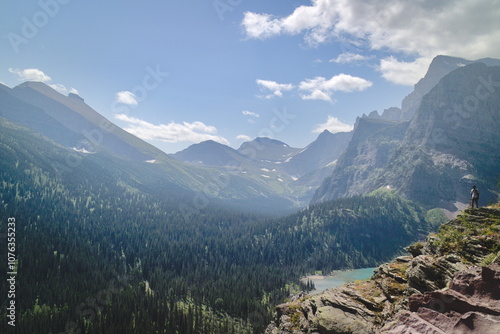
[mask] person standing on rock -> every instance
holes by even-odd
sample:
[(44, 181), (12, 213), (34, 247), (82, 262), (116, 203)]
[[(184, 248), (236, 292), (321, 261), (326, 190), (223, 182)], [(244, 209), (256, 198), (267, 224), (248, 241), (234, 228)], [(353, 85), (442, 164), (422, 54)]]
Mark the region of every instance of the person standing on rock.
[(479, 191), (474, 184), (470, 192), (471, 196), (471, 208), (474, 208), (474, 203), (477, 209), (478, 208), (479, 192)]

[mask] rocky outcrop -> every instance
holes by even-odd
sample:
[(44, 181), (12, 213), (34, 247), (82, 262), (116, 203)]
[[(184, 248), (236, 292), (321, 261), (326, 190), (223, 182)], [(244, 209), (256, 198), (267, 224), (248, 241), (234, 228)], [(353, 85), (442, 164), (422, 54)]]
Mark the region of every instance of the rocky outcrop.
[(484, 334), (500, 332), (500, 259), (498, 251), (500, 247), (500, 208), (481, 208), (467, 211), (455, 219), (443, 225), (437, 234), (431, 235), (425, 241), (411, 245), (406, 249), (413, 255), (398, 257), (394, 261), (379, 266), (369, 281), (351, 283), (339, 288), (330, 289), (320, 294), (307, 296), (278, 306), (275, 321), (266, 329), (266, 334), (293, 333), (327, 334), (344, 333), (388, 333), (392, 334), (417, 333), (479, 333)]
[(366, 333), (373, 332), (373, 325), (376, 315), (380, 310), (376, 302), (368, 299), (361, 293), (349, 285), (336, 289), (327, 291), (323, 294), (313, 296), (306, 298), (299, 304), (286, 304), (278, 307), (278, 317), (281, 323), (279, 327), (269, 328), (267, 333), (299, 333), (303, 332), (310, 333), (343, 333), (347, 328), (353, 333)]
[(457, 273), (447, 289), (409, 296), (408, 309), (397, 314), (394, 322), (389, 323), (381, 329), (381, 333), (395, 334), (404, 333), (490, 333), (498, 333), (500, 329), (500, 260), (487, 267), (472, 267), (463, 272)]

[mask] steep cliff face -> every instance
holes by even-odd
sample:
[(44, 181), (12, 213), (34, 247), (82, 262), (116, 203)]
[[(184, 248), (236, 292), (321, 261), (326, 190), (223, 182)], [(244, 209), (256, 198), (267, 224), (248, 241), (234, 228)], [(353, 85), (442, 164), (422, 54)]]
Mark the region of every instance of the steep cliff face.
[(414, 87), (414, 91), (407, 96), (405, 98), (402, 102), (402, 106), (400, 116), (400, 120), (411, 120), (415, 113), (419, 108), (423, 97), (430, 92), (433, 87), (446, 75), (454, 70), (469, 64), (476, 63), (483, 63), (489, 66), (500, 66), (500, 60), (496, 59), (487, 58), (471, 61), (461, 58), (439, 55), (433, 59), (426, 74)]
[(380, 179), (381, 184), (389, 184), (411, 199), (429, 207), (439, 206), (455, 211), (455, 202), (468, 203), (468, 190), (474, 183), (482, 189), (482, 199), (484, 204), (496, 200), (495, 189), (498, 180), (500, 161), (500, 134), (498, 130), (500, 126), (499, 110), (500, 100), (500, 67), (489, 67), (481, 63), (476, 63), (457, 69), (446, 76), (423, 99), (419, 110), (411, 122), (399, 149), (389, 162)]
[(499, 174), (500, 158), (500, 133), (498, 129), (500, 125), (500, 66), (487, 66), (482, 63), (474, 63), (459, 68), (444, 76), (434, 88), (422, 98), (419, 107), (411, 121), (392, 126), (386, 125), (385, 130), (378, 129), (365, 136), (360, 136), (356, 133), (366, 128), (362, 123), (382, 121), (378, 119), (362, 118), (354, 132), (353, 139), (337, 164), (332, 174), (317, 191), (313, 200), (315, 202), (369, 192), (385, 186), (395, 189), (404, 196), (429, 208), (438, 207), (455, 212), (465, 207), (468, 202), (468, 191), (475, 183), (481, 190), (481, 200), (483, 205), (497, 200), (496, 187)]
[(331, 176), (325, 179), (311, 201), (314, 203), (331, 199), (364, 194), (376, 189), (379, 185), (374, 186), (371, 182), (377, 180), (378, 176), (385, 168), (387, 163), (398, 148), (404, 136), (408, 123), (402, 123), (380, 119), (364, 117), (358, 120), (352, 139), (343, 154), (339, 159)]
[(323, 293), (304, 297), (277, 307), (277, 314), (274, 321), (266, 330), (266, 334), (291, 333), (319, 333), (324, 334), (347, 333), (389, 333), (393, 334), (414, 333), (500, 333), (500, 209), (493, 207), (467, 210), (457, 218), (443, 225), (437, 234), (429, 235), (425, 241), (410, 245), (406, 250), (413, 255), (400, 257), (377, 268), (369, 281), (351, 283), (345, 286), (328, 290)]
[(331, 133), (327, 130), (324, 130), (315, 141), (310, 144), (298, 153), (289, 159), (283, 164), (283, 168), (292, 175), (299, 178), (310, 173), (312, 173), (329, 166), (334, 165), (335, 161), (339, 158), (348, 145), (348, 144), (352, 137), (352, 132)]

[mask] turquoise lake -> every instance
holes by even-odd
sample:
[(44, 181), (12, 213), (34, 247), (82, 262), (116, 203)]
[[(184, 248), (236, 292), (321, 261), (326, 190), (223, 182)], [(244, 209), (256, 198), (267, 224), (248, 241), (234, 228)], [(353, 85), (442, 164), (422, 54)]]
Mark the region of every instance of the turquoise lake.
[(310, 294), (315, 293), (319, 293), (327, 289), (340, 286), (350, 282), (353, 282), (357, 280), (366, 280), (370, 278), (373, 274), (374, 268), (362, 268), (364, 269), (359, 269), (340, 271), (334, 271), (331, 275), (327, 276), (317, 276), (315, 275), (306, 277), (308, 278), (314, 283), (316, 289), (310, 292)]

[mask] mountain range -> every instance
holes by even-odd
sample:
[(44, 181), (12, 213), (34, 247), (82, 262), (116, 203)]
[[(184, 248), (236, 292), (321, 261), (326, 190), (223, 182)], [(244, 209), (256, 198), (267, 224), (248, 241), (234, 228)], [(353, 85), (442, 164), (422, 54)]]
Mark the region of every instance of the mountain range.
[[(82, 98), (74, 94), (64, 96), (43, 83), (37, 82), (26, 82), (12, 89), (0, 84), (0, 118), (3, 127), (22, 126), (43, 137), (46, 145), (54, 145), (67, 152), (68, 157), (64, 160), (52, 165), (51, 169), (59, 173), (70, 171), (86, 160), (102, 165), (112, 166), (147, 188), (157, 188), (163, 184), (164, 191), (169, 192), (169, 187), (184, 189), (185, 193), (192, 193), (193, 202), (186, 205), (197, 210), (211, 202), (237, 207), (252, 207), (263, 210), (280, 212), (293, 208), (293, 203), (282, 196), (277, 195), (277, 191), (267, 183), (244, 175), (235, 170), (227, 169), (222, 172), (214, 169), (182, 163), (153, 146), (120, 128), (87, 105)], [(19, 142), (21, 147), (27, 143)]]
[[(353, 132), (333, 134), (325, 130), (315, 141), (303, 149), (292, 149), (282, 142), (261, 138), (245, 143), (237, 150), (230, 149), (234, 156), (245, 159), (245, 173), (253, 173), (269, 180), (279, 180), (290, 195), (294, 195), (299, 204), (316, 203), (333, 199), (369, 193), (381, 188), (392, 189), (407, 198), (416, 201), (428, 208), (440, 207), (454, 214), (468, 205), (469, 190), (474, 183), (482, 189), (481, 198), (484, 205), (496, 200), (498, 193), (497, 185), (500, 174), (500, 117), (498, 108), (500, 95), (500, 60), (488, 58), (473, 61), (447, 56), (437, 56), (432, 62), (425, 76), (414, 86), (414, 91), (403, 100), (401, 108), (395, 107), (385, 109), (381, 115), (375, 111), (357, 118)], [(181, 161), (219, 168), (236, 161), (229, 159), (224, 160), (219, 152), (202, 149), (207, 147), (202, 142), (172, 156)], [(246, 156), (252, 159), (246, 159), (240, 154), (252, 147), (254, 153)]]
[[(314, 196), (313, 202), (348, 196), (372, 191), (382, 187), (395, 189), (404, 196), (418, 202), (427, 207), (439, 207), (454, 212), (465, 207), (469, 200), (469, 191), (474, 183), (482, 189), (481, 196), (484, 205), (496, 200), (500, 168), (500, 135), (498, 131), (500, 120), (498, 107), (500, 100), (500, 67), (477, 62), (461, 66), (443, 76), (439, 81), (419, 102), (415, 114), (410, 121), (397, 122), (380, 118), (367, 117), (361, 118), (354, 132), (353, 138), (330, 177), (325, 180)], [(436, 61), (443, 62), (441, 57)]]
[[(332, 133), (326, 130), (305, 148), (294, 148), (276, 139), (260, 137), (244, 143), (237, 149), (211, 141), (195, 144), (182, 151), (169, 155), (115, 125), (85, 103), (84, 99), (74, 93), (64, 96), (41, 82), (26, 82), (12, 89), (0, 84), (0, 117), (41, 134), (60, 146), (75, 153), (81, 159), (107, 159), (118, 165), (133, 178), (148, 185), (165, 183), (175, 185), (202, 198), (203, 203), (212, 202), (278, 213), (291, 210), (327, 200), (369, 193), (381, 188), (392, 189), (405, 197), (429, 208), (438, 207), (454, 212), (468, 204), (468, 189), (475, 183), (481, 191), (481, 201), (485, 203), (496, 200), (500, 161), (499, 105), (500, 95), (500, 61), (490, 58), (474, 61), (439, 55), (432, 62), (426, 75), (415, 86), (414, 91), (403, 100), (401, 108), (396, 107), (388, 108), (380, 114), (376, 111), (358, 117), (352, 132)], [(142, 166), (132, 170), (133, 164)]]
[[(170, 155), (123, 130), (93, 109), (77, 94), (62, 95), (43, 83), (27, 82), (13, 88), (0, 85), (0, 219), (19, 222), (17, 235), (19, 294), (16, 305), (20, 320), (17, 329), (25, 333), (75, 331), (102, 333), (262, 333), (269, 322), (275, 306), (291, 294), (308, 288), (299, 282), (303, 275), (320, 271), (376, 266), (400, 254), (403, 247), (434, 231), (445, 219), (442, 208), (451, 215), (467, 204), (470, 187), (474, 184), (481, 190), (480, 206), (497, 199), (500, 161), (499, 113), (500, 61), (490, 59), (473, 62), (441, 55), (434, 60), (425, 76), (401, 105), (358, 117), (352, 132), (332, 133), (325, 131), (304, 148), (294, 148), (273, 138), (255, 138), (236, 149), (209, 140)], [(492, 242), (498, 219), (479, 233), (477, 224), (459, 218), (456, 231), (444, 227), (440, 245), (476, 253), (486, 246), (497, 252), (498, 246)], [(402, 287), (403, 282), (386, 281), (362, 287), (362, 293), (352, 305), (359, 310), (358, 301), (380, 292), (392, 300), (392, 288)], [(425, 249), (438, 251), (434, 234)], [(418, 270), (417, 258), (403, 262)], [(470, 241), (458, 233), (469, 228)], [(7, 285), (0, 285), (0, 295), (7, 295)], [(447, 262), (456, 263), (456, 257), (445, 256)], [(379, 274), (393, 274), (392, 266)], [(292, 311), (290, 319), (303, 321)], [(116, 281), (125, 281), (122, 288), (116, 288)], [(0, 276), (0, 280), (8, 279), (6, 270)], [(5, 307), (0, 314), (5, 319), (8, 311)], [(376, 311), (375, 316), (391, 313)], [(6, 333), (5, 321), (0, 327)]]
[(345, 149), (351, 137), (352, 133), (339, 133), (333, 134), (326, 130), (318, 136), (318, 138), (304, 149), (293, 148), (278, 140), (262, 137), (244, 143), (236, 150), (225, 145), (210, 141), (192, 145), (186, 149), (172, 155), (175, 159), (196, 166), (203, 166), (217, 169), (223, 172), (229, 170), (237, 170), (242, 174), (270, 185), (282, 196), (295, 202), (298, 207), (308, 203), (314, 192), (319, 186), (324, 178), (330, 175), (337, 160)]

